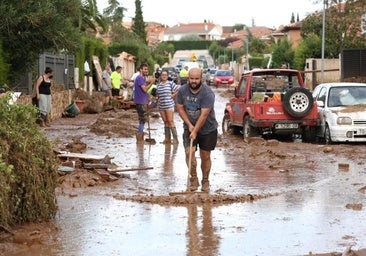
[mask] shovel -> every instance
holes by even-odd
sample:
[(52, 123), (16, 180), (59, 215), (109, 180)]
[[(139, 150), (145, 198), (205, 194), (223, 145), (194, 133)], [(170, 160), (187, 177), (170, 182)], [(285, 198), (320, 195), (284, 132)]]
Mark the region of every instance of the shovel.
[(147, 142), (151, 144), (156, 144), (156, 143), (155, 139), (151, 138), (151, 134), (150, 123), (150, 114), (148, 110), (148, 120), (147, 118), (148, 126), (148, 138), (144, 140), (146, 141), (144, 142)]
[(169, 194), (170, 196), (179, 195), (196, 194), (207, 194), (207, 192), (191, 191), (190, 188), (191, 169), (192, 163), (193, 145), (193, 139), (190, 139), (189, 157), (188, 164), (188, 169), (187, 182), (186, 191), (178, 192), (170, 192)]

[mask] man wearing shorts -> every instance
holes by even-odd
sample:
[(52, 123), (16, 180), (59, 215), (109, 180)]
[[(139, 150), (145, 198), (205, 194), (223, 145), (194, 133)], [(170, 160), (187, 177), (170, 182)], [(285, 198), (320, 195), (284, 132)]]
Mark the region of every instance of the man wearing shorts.
[(218, 132), (217, 131), (218, 123), (215, 116), (214, 106), (215, 100), (215, 95), (211, 88), (205, 84), (202, 83), (202, 70), (199, 68), (190, 68), (188, 75), (188, 83), (180, 87), (177, 96), (177, 109), (180, 116), (184, 123), (183, 144), (185, 148), (187, 165), (189, 166), (190, 141), (193, 140), (192, 160), (190, 174), (190, 190), (193, 191), (197, 190), (200, 184), (199, 183), (196, 170), (197, 164), (195, 156), (195, 151), (199, 145), (200, 151), (202, 178), (201, 191), (209, 191), (210, 186), (209, 181), (209, 176), (211, 168), (211, 151), (215, 149), (217, 141)]

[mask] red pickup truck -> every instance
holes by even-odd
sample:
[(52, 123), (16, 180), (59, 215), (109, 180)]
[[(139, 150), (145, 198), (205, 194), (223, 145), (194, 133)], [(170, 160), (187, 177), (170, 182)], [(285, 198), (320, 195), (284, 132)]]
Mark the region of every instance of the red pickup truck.
[(259, 69), (243, 74), (238, 84), (235, 88), (235, 95), (226, 105), (222, 125), (223, 133), (232, 132), (237, 133), (242, 132), (245, 140), (246, 138), (270, 134), (301, 134), (303, 141), (315, 141), (316, 133), (320, 123), (316, 102), (314, 102), (311, 92), (304, 87), (304, 83), (300, 71), (289, 69)]

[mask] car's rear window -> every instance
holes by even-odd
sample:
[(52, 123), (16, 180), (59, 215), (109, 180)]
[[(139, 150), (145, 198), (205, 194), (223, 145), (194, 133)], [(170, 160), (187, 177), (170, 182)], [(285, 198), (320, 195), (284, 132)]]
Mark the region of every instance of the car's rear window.
[(231, 76), (231, 72), (229, 71), (217, 71), (216, 74), (218, 76)]

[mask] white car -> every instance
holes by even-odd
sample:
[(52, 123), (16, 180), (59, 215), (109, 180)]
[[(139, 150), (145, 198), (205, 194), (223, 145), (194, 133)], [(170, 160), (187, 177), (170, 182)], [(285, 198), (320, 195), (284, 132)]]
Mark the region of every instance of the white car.
[(318, 105), (319, 116), (321, 121), (321, 125), (318, 131), (317, 136), (324, 139), (327, 145), (333, 142), (366, 142), (366, 83), (355, 83), (341, 82), (339, 83), (328, 83), (320, 84), (313, 90), (313, 96)]

